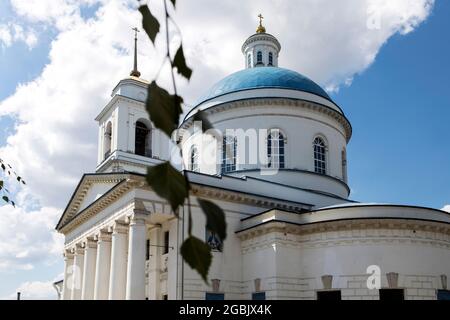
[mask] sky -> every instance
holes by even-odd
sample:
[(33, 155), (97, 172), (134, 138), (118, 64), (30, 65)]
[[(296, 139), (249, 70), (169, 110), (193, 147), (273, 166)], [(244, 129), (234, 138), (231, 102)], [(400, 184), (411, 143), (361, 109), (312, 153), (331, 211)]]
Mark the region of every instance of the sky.
[[(398, 203), (450, 209), (450, 136), (448, 126), (450, 115), (450, 42), (446, 41), (450, 28), (450, 1), (426, 0), (300, 0), (296, 1), (264, 0), (232, 1), (180, 0), (173, 15), (182, 32), (182, 38), (170, 27), (171, 46), (176, 48), (182, 39), (188, 64), (195, 70), (191, 81), (177, 80), (188, 107), (214, 82), (245, 66), (239, 47), (256, 28), (258, 14), (263, 13), (266, 30), (277, 37), (282, 46), (278, 65), (301, 72), (323, 86), (342, 109), (353, 126), (353, 135), (348, 147), (348, 173), (352, 199), (364, 202)], [(63, 237), (54, 231), (54, 227), (82, 174), (94, 171), (97, 152), (97, 127), (94, 118), (107, 103), (112, 89), (132, 69), (133, 26), (141, 26), (135, 0), (0, 0), (0, 156), (9, 162), (28, 183), (24, 188), (10, 182), (18, 207), (0, 206), (0, 298), (11, 299), (21, 290), (23, 298), (56, 298), (51, 283), (61, 278), (63, 269)], [(157, 37), (156, 49), (142, 31), (139, 35), (138, 61), (142, 77), (152, 81), (160, 67), (164, 53), (163, 37)], [(158, 79), (160, 85), (169, 85), (168, 68), (163, 68)], [(150, 7), (160, 18), (162, 2), (152, 1)]]

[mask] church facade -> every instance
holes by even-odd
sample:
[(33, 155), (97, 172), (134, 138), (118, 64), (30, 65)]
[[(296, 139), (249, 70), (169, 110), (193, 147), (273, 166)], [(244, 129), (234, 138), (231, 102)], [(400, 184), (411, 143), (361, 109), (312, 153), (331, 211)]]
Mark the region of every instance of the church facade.
[[(65, 237), (65, 267), (61, 298), (67, 299), (325, 299), (446, 299), (449, 295), (447, 278), (450, 274), (450, 215), (442, 210), (404, 205), (361, 203), (349, 199), (346, 148), (352, 134), (352, 126), (343, 111), (318, 84), (298, 73), (278, 66), (281, 44), (260, 24), (256, 33), (250, 36), (241, 47), (246, 68), (232, 74), (212, 86), (186, 115), (179, 128), (185, 173), (192, 183), (191, 201), (194, 220), (193, 235), (204, 239), (212, 248), (213, 261), (208, 276), (208, 285), (180, 258), (179, 249), (187, 234), (186, 205), (179, 209), (179, 219), (172, 213), (169, 204), (155, 194), (145, 182), (146, 168), (170, 159), (174, 144), (170, 139), (154, 127), (145, 109), (148, 82), (140, 78), (136, 65), (130, 77), (121, 80), (112, 92), (112, 98), (95, 119), (99, 125), (97, 166), (94, 173), (84, 173), (56, 227)], [(211, 200), (221, 207), (226, 215), (228, 238), (223, 242), (205, 228), (204, 216), (197, 203), (197, 197)], [(200, 132), (192, 118), (198, 110), (204, 111), (215, 129), (223, 134), (220, 139)]]

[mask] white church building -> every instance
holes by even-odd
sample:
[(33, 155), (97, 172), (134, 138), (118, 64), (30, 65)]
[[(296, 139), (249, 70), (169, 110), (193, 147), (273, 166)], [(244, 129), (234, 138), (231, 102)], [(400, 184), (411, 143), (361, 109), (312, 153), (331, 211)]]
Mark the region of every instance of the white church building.
[[(136, 65), (130, 76), (120, 81), (113, 90), (111, 99), (98, 115), (98, 163), (94, 173), (84, 173), (55, 228), (65, 236), (65, 268), (61, 299), (245, 299), (444, 299), (450, 296), (447, 286), (450, 273), (450, 215), (443, 211), (425, 207), (357, 202), (349, 199), (346, 148), (352, 134), (352, 127), (344, 112), (319, 85), (295, 71), (278, 67), (281, 44), (261, 25), (242, 45), (245, 68), (224, 78), (209, 89), (186, 115), (180, 125), (186, 175), (192, 183), (191, 201), (194, 218), (193, 234), (211, 244), (213, 259), (208, 275), (209, 285), (181, 259), (179, 249), (187, 234), (186, 205), (180, 208), (178, 219), (171, 211), (170, 205), (155, 194), (145, 181), (146, 168), (171, 158), (171, 143), (168, 137), (154, 127), (145, 108), (148, 82), (140, 78)], [(208, 199), (221, 207), (226, 215), (228, 237), (224, 242), (206, 230), (204, 215), (198, 205), (196, 198)], [(225, 134), (220, 140), (197, 130), (192, 116), (199, 110), (203, 110), (214, 127)], [(256, 160), (252, 158), (252, 146), (245, 142), (255, 138), (256, 134), (258, 148)]]

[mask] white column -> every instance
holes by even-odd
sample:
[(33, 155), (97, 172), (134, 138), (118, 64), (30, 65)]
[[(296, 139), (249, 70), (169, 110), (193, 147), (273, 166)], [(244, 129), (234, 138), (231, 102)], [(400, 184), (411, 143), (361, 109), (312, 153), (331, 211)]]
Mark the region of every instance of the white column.
[(111, 234), (104, 231), (101, 231), (97, 236), (98, 243), (97, 244), (97, 255), (96, 264), (95, 279), (94, 300), (104, 300), (108, 299), (109, 283), (110, 268), (111, 248)]
[(162, 237), (161, 226), (157, 224), (150, 232), (150, 250), (149, 273), (149, 282), (150, 286), (149, 291), (149, 300), (161, 300), (160, 283), (161, 257), (162, 247)]
[(63, 290), (62, 300), (70, 300), (71, 298), (71, 291), (73, 279), (72, 277), (73, 263), (74, 257), (72, 253), (68, 251), (67, 250), (64, 254), (65, 267), (64, 269)]
[(125, 299), (126, 295), (127, 266), (127, 236), (128, 226), (119, 222), (116, 222), (113, 227), (112, 240), (111, 267), (109, 286), (109, 300), (121, 300)]
[(96, 267), (97, 249), (97, 243), (92, 239), (86, 239), (84, 246), (85, 246), (84, 251), (84, 262), (83, 279), (83, 283), (81, 297), (82, 300), (91, 300), (94, 298), (95, 278)]
[(72, 284), (71, 299), (74, 300), (80, 300), (81, 296), (83, 280), (84, 255), (84, 251), (83, 248), (82, 248), (77, 245), (74, 250), (74, 257), (73, 268), (72, 272), (73, 272), (72, 276), (73, 280)]
[(146, 233), (145, 216), (135, 214), (131, 217), (129, 231), (129, 245), (128, 254), (127, 275), (126, 298), (128, 300), (141, 300), (145, 299), (145, 273)]

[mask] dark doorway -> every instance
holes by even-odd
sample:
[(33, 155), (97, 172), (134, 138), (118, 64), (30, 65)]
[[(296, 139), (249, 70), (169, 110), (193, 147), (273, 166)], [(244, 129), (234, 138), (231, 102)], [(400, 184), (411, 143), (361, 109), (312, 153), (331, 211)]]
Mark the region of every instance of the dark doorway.
[(404, 290), (402, 289), (381, 289), (379, 290), (380, 300), (389, 301), (400, 301), (404, 300)]

